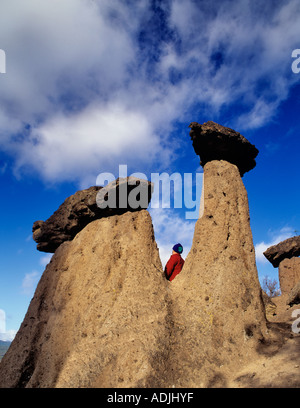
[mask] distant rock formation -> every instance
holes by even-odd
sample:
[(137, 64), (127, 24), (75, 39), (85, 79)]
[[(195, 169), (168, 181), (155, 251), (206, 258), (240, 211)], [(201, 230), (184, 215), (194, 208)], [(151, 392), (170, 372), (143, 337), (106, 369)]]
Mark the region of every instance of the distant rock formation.
[(242, 177), (246, 171), (247, 172), (255, 167), (256, 165), (255, 159), (258, 153), (257, 148), (248, 141), (244, 136), (230, 128), (222, 126), (212, 121), (209, 121), (203, 124), (200, 124), (196, 122), (192, 122), (189, 127), (191, 128), (190, 134), (196, 154), (200, 156), (201, 159), (200, 164), (204, 167), (207, 162), (214, 160), (225, 160), (237, 166)]
[(58, 248), (47, 267), (39, 283), (24, 320), (9, 350), (1, 361), (0, 370), (0, 387), (158, 387), (160, 383), (158, 378), (165, 366), (169, 352), (168, 343), (169, 335), (166, 330), (168, 317), (168, 282), (165, 280), (157, 246), (155, 242), (151, 218), (147, 210), (113, 216), (94, 221), (85, 227), (72, 241), (64, 243)]
[[(54, 213), (50, 218), (45, 221), (36, 221), (33, 225), (33, 238), (37, 244), (37, 249), (40, 251), (53, 253), (63, 242), (72, 240), (78, 232), (82, 230), (89, 223), (94, 220), (113, 215), (119, 215), (129, 211), (137, 211), (143, 208), (147, 208), (151, 198), (153, 187), (152, 183), (132, 177), (119, 178), (105, 187), (106, 195), (110, 194), (115, 197), (114, 208), (107, 206), (104, 208), (99, 208), (99, 203), (97, 203), (97, 195), (103, 187), (91, 187), (85, 190), (78, 191), (73, 195), (67, 198), (61, 206)], [(141, 207), (133, 207), (129, 205), (128, 198), (132, 190), (138, 188), (140, 196), (140, 202), (144, 205)], [(119, 201), (119, 193), (122, 188), (123, 199), (121, 205)]]
[(269, 247), (264, 253), (265, 256), (271, 263), (275, 268), (278, 267), (281, 261), (287, 258), (289, 259), (293, 257), (297, 257), (300, 256), (300, 235), (287, 239), (283, 241), (276, 245)]
[[(276, 245), (269, 247), (264, 253), (265, 256), (271, 263), (275, 268), (279, 266), (278, 271), (281, 293), (283, 296), (289, 295), (289, 299), (293, 299), (294, 293), (290, 293), (300, 280), (300, 235), (287, 239), (283, 241)], [(293, 303), (289, 301), (288, 299), (287, 303)]]

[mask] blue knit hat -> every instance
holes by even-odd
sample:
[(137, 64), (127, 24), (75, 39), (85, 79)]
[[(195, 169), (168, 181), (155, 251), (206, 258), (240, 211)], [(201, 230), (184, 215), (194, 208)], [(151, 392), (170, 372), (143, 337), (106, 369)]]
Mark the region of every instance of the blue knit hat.
[(181, 244), (179, 243), (175, 245), (174, 245), (172, 249), (176, 252), (180, 254), (183, 252), (183, 248)]

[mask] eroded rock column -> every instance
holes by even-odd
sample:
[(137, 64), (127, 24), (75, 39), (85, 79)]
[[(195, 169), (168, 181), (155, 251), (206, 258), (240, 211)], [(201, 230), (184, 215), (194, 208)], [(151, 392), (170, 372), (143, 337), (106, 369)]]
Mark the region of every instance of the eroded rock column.
[(167, 287), (154, 237), (150, 214), (145, 210), (137, 212), (129, 212), (93, 221), (77, 234), (73, 240), (60, 245), (46, 269), (39, 283), (24, 320), (10, 348), (0, 363), (0, 387), (144, 387), (158, 387), (160, 383), (160, 372), (164, 367), (169, 352), (168, 345), (169, 336), (165, 329), (168, 312), (166, 299)]
[[(254, 355), (258, 346), (266, 334), (266, 322), (256, 266), (254, 249), (249, 219), (249, 211), (247, 193), (241, 178), (240, 174), (247, 170), (244, 159), (242, 171), (236, 165), (225, 160), (214, 160), (213, 153), (204, 164), (204, 205), (203, 214), (196, 224), (192, 247), (181, 273), (170, 285), (173, 298), (174, 327), (172, 348), (173, 352), (173, 383), (177, 386), (189, 387), (226, 386), (226, 373)], [(218, 149), (218, 139), (222, 141), (222, 151), (226, 150), (226, 129), (222, 132), (222, 126), (209, 122), (207, 127), (212, 127), (216, 138), (209, 139), (210, 152), (216, 151), (218, 158), (221, 153)], [(240, 139), (244, 149), (247, 141)], [(230, 131), (230, 138), (234, 138), (234, 131)], [(235, 149), (238, 156), (238, 139)], [(253, 167), (253, 155), (249, 161)], [(211, 145), (215, 139), (214, 150)], [(196, 137), (201, 137), (201, 131)], [(231, 147), (235, 142), (231, 140)]]

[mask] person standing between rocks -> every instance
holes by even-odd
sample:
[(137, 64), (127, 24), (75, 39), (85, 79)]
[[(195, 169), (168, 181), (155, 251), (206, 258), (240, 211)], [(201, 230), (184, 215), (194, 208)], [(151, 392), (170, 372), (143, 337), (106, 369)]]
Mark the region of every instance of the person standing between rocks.
[(172, 249), (172, 254), (166, 265), (164, 270), (165, 274), (167, 280), (172, 281), (181, 271), (185, 261), (184, 260), (181, 256), (183, 249), (182, 245), (179, 243), (175, 245), (174, 245)]

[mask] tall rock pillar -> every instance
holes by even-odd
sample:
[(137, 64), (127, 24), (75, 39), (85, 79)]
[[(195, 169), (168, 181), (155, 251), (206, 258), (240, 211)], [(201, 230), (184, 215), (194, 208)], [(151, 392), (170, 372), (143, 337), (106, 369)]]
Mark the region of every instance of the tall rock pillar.
[(62, 243), (57, 250), (42, 276), (23, 322), (10, 348), (0, 363), (0, 387), (11, 388), (27, 387), (32, 388), (78, 388), (103, 387), (108, 388), (123, 387), (155, 387), (160, 385), (159, 375), (168, 354), (168, 334), (165, 323), (168, 313), (166, 301), (167, 282), (164, 277), (158, 250), (155, 241), (150, 214), (145, 209), (137, 212), (130, 212), (93, 221), (80, 231), (73, 240)]
[(182, 272), (172, 283), (171, 288), (173, 303), (173, 312), (176, 317), (173, 329), (173, 382), (175, 386), (191, 387), (226, 386), (226, 376), (230, 369), (236, 368), (246, 359), (252, 358), (259, 343), (263, 341), (266, 330), (266, 323), (255, 259), (255, 254), (249, 220), (249, 213), (247, 193), (241, 178), (242, 174), (255, 166), (254, 158), (259, 151), (238, 133), (209, 121), (205, 125), (191, 124), (191, 135), (196, 153), (201, 155), (201, 163), (204, 168), (204, 201), (199, 219), (196, 224), (192, 247), (188, 255)]

